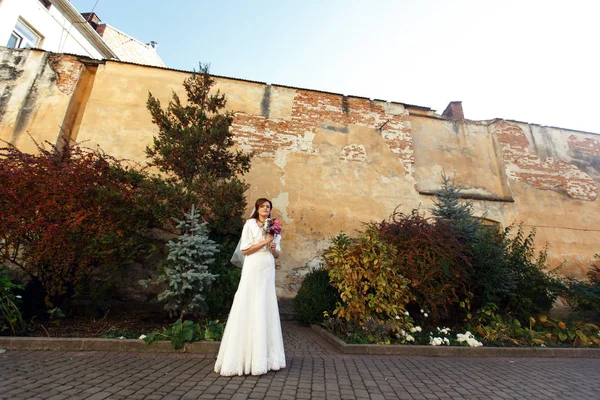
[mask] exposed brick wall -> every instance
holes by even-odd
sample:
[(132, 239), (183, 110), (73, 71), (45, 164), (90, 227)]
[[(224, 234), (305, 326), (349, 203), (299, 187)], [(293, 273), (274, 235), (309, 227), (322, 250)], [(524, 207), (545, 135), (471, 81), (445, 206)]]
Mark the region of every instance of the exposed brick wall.
[(532, 153), (529, 148), (530, 144), (524, 132), (518, 125), (508, 122), (497, 122), (491, 125), (492, 132), (498, 139), (502, 147), (503, 157), (507, 172), (510, 178), (527, 184), (534, 188), (547, 190), (559, 187), (564, 187), (571, 198), (592, 201), (598, 197), (598, 187), (591, 177), (571, 163), (551, 158), (542, 161), (537, 155)]
[(366, 159), (366, 150), (363, 144), (352, 144), (347, 146), (342, 149), (339, 159), (344, 162), (364, 162)]
[[(392, 152), (397, 155), (404, 167), (408, 178), (415, 183), (414, 170), (414, 156), (411, 133), (408, 121), (408, 112), (400, 106), (389, 106), (383, 102), (377, 102), (366, 99), (346, 97), (334, 94), (297, 89), (294, 98), (290, 119), (274, 119), (237, 112), (231, 129), (243, 150), (254, 151), (257, 156), (274, 158), (276, 150), (317, 155), (317, 150), (312, 147), (316, 129), (325, 122), (343, 125), (357, 125), (370, 127), (376, 129), (382, 127), (381, 132), (382, 137)], [(388, 112), (391, 107), (401, 107), (401, 112), (396, 109)]]
[(84, 65), (80, 62), (76, 56), (53, 54), (49, 54), (49, 64), (53, 71), (57, 74), (58, 78), (56, 84), (58, 89), (65, 95), (71, 95), (73, 92), (84, 68)]
[(569, 148), (577, 150), (583, 154), (589, 156), (600, 157), (600, 141), (589, 138), (585, 138), (584, 140), (578, 140), (574, 135), (570, 135), (568, 139)]

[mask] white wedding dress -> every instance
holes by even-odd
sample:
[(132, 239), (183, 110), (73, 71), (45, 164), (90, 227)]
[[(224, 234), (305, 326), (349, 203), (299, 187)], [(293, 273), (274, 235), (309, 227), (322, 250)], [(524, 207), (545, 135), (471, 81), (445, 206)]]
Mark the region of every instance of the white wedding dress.
[[(229, 376), (249, 374), (256, 375), (264, 374), (271, 370), (278, 370), (286, 366), (285, 356), (275, 286), (275, 272), (274, 257), (266, 246), (250, 255), (245, 257), (240, 281), (225, 328), (214, 370), (222, 376)], [(265, 239), (265, 235), (259, 227), (255, 219), (248, 219), (244, 226), (240, 243), (240, 248), (244, 250)], [(275, 242), (280, 252), (280, 236), (276, 235)]]

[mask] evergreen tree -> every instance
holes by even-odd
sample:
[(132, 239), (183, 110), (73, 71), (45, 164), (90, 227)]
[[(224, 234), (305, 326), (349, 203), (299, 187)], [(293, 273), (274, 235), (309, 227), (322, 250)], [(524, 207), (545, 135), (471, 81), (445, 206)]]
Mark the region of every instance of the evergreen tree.
[(436, 219), (450, 222), (460, 240), (468, 242), (474, 238), (481, 224), (474, 214), (472, 201), (466, 201), (462, 199), (460, 194), (461, 188), (454, 185), (453, 179), (442, 173), (442, 187), (440, 192), (436, 196), (434, 202), (434, 206), (431, 210), (432, 214)]
[(167, 284), (166, 288), (159, 294), (158, 299), (162, 301), (166, 300), (165, 308), (172, 315), (178, 312), (180, 321), (183, 321), (183, 315), (206, 309), (205, 294), (210, 290), (217, 275), (212, 274), (209, 270), (209, 266), (215, 261), (214, 256), (219, 250), (215, 242), (209, 239), (205, 223), (200, 223), (198, 212), (193, 205), (191, 211), (185, 214), (186, 220), (177, 220), (177, 227), (183, 234), (175, 241), (170, 241), (167, 245), (169, 249), (168, 263), (159, 279)]
[(227, 99), (218, 91), (210, 92), (216, 82), (209, 74), (209, 66), (200, 64), (199, 70), (186, 79), (183, 84), (188, 100), (183, 103), (175, 92), (167, 107), (163, 109), (159, 100), (150, 93), (148, 97), (147, 107), (159, 131), (152, 144), (145, 149), (151, 165), (168, 175), (173, 186), (183, 187), (187, 197), (186, 202), (177, 204), (183, 209), (185, 204), (197, 204), (204, 221), (208, 222), (210, 237), (221, 245), (215, 261), (209, 268), (211, 273), (218, 276), (206, 299), (210, 316), (216, 318), (229, 311), (239, 281), (240, 269), (230, 267), (229, 259), (235, 248), (244, 223), (246, 203), (245, 194), (248, 186), (240, 177), (249, 171), (251, 155), (232, 149), (234, 142), (230, 128), (234, 114), (224, 111)]
[(230, 128), (234, 114), (224, 111), (226, 104), (225, 95), (210, 92), (216, 81), (210, 76), (208, 65), (200, 64), (200, 68), (184, 81), (183, 85), (187, 95), (187, 102), (184, 106), (175, 91), (167, 107), (163, 109), (159, 100), (150, 93), (147, 102), (147, 107), (151, 114), (153, 123), (159, 127), (159, 134), (153, 138), (153, 144), (145, 149), (151, 164), (171, 177), (178, 183), (183, 185), (189, 196), (190, 201), (199, 204), (201, 214), (207, 218), (213, 238), (221, 242), (226, 241), (237, 242), (237, 237), (243, 225), (242, 215), (246, 205), (244, 193), (248, 186), (238, 177), (248, 172), (250, 168), (251, 155), (238, 150), (231, 150), (235, 143)]
[(470, 279), (470, 285), (473, 296), (472, 304), (475, 308), (488, 303), (500, 304), (515, 291), (517, 284), (517, 277), (508, 260), (507, 243), (504, 235), (494, 226), (487, 226), (481, 223), (479, 218), (474, 215), (473, 205), (472, 201), (462, 199), (460, 194), (461, 188), (455, 185), (452, 178), (442, 174), (442, 189), (436, 196), (434, 206), (431, 210), (433, 216), (440, 222), (450, 224), (457, 237), (465, 246), (469, 258), (473, 267), (473, 273)]

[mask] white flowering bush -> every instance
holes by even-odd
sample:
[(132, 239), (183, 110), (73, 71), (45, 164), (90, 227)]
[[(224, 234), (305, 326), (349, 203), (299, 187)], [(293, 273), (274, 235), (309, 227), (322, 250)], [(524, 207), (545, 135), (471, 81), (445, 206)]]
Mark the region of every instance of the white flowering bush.
[(439, 337), (430, 337), (430, 340), (429, 344), (435, 346), (446, 345), (450, 345), (450, 342), (448, 338), (444, 337), (443, 338)]
[(470, 332), (468, 331), (463, 334), (457, 334), (457, 342), (461, 343), (465, 343), (470, 347), (478, 347), (483, 346), (483, 344), (475, 339), (474, 335)]

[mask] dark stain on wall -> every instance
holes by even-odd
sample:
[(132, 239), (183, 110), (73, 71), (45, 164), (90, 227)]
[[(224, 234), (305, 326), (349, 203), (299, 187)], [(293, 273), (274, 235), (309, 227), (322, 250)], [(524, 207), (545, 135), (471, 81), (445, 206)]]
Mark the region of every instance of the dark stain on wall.
[[(341, 100), (341, 104), (342, 112), (346, 114), (348, 114), (350, 113), (350, 109), (347, 96), (343, 96)], [(371, 104), (372, 106), (372, 103)]]
[(23, 60), (23, 56), (19, 55), (13, 57), (12, 62), (8, 62), (4, 61), (0, 63), (0, 83), (6, 84), (5, 88), (0, 98), (0, 124), (2, 121), (5, 113), (17, 80), (21, 77), (24, 72), (20, 65)]
[(321, 128), (333, 131), (342, 133), (347, 134), (349, 133), (349, 129), (346, 127), (339, 127), (331, 125), (324, 123), (323, 123), (319, 125)]
[(46, 59), (41, 62), (42, 67), (39, 69), (33, 82), (27, 93), (26, 97), (21, 105), (16, 121), (11, 142), (15, 143), (17, 138), (23, 131), (27, 125), (31, 116), (35, 111), (36, 101), (38, 97), (38, 88), (48, 64), (47, 61), (48, 54), (47, 53), (43, 55)]
[(570, 154), (573, 158), (572, 157), (571, 163), (576, 166), (580, 169), (588, 174), (591, 178), (596, 180), (600, 180), (600, 159), (594, 156), (586, 154), (577, 149), (570, 149)]
[(268, 118), (269, 118), (270, 112), (270, 101), (272, 86), (270, 85), (266, 85), (261, 103), (261, 113), (263, 117)]

